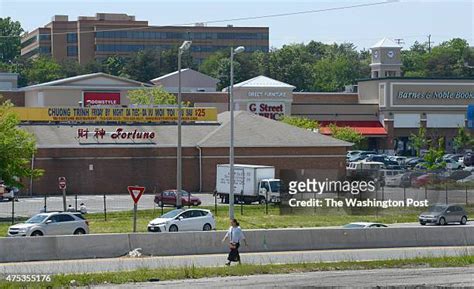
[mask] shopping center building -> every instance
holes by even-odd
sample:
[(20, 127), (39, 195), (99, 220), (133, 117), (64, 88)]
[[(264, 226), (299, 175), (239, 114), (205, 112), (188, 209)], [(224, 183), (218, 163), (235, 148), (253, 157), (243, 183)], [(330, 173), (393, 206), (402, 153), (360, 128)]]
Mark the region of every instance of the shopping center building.
[[(474, 102), (474, 78), (410, 78), (401, 76), (400, 46), (388, 39), (383, 39), (372, 47), (371, 78), (360, 80), (346, 88), (346, 92), (295, 92), (295, 86), (261, 75), (234, 85), (235, 108), (238, 112), (236, 120), (236, 163), (275, 165), (278, 174), (287, 170), (310, 177), (344, 178), (345, 172), (345, 154), (350, 144), (331, 138), (328, 125), (349, 126), (365, 136), (367, 149), (390, 153), (409, 154), (413, 152), (409, 140), (410, 134), (416, 134), (421, 126), (426, 128), (428, 138), (444, 137), (447, 152), (453, 151), (453, 139), (459, 127), (467, 126), (467, 107)], [(129, 184), (136, 183), (160, 189), (175, 187), (176, 157), (176, 143), (175, 110), (151, 112), (143, 120), (140, 108), (131, 108), (128, 97), (129, 90), (161, 86), (172, 93), (176, 93), (176, 72), (143, 83), (101, 73), (73, 77), (16, 89), (14, 75), (0, 74), (0, 94), (26, 110), (22, 127), (35, 135), (38, 141), (38, 152), (33, 161), (35, 167), (46, 168), (46, 174), (39, 180), (32, 182), (32, 192), (39, 194), (47, 193), (59, 175), (64, 175), (73, 181), (69, 187), (77, 193), (120, 193)], [(212, 87), (218, 81), (189, 69), (182, 74), (183, 98), (194, 109), (189, 115), (197, 116), (204, 111), (212, 117), (197, 117), (186, 122), (184, 130), (184, 188), (193, 191), (212, 191), (215, 184), (215, 166), (228, 161), (229, 119), (228, 120), (229, 94), (228, 90), (216, 91)], [(277, 121), (284, 115), (304, 117), (316, 120), (320, 123), (319, 133), (292, 127)], [(71, 118), (71, 112), (60, 108), (76, 107), (79, 118)], [(96, 114), (105, 118), (94, 121)], [(36, 118), (42, 123), (27, 121)], [(88, 115), (95, 108), (94, 115)], [(103, 134), (97, 137), (97, 130)]]

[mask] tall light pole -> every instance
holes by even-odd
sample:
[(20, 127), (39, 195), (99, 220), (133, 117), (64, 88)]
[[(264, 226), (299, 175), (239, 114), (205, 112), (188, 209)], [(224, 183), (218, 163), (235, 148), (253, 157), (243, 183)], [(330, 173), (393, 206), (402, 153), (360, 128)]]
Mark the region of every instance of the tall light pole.
[(229, 89), (230, 93), (229, 95), (230, 113), (230, 142), (229, 155), (230, 177), (229, 182), (230, 180), (229, 201), (229, 218), (232, 219), (234, 218), (234, 181), (235, 183), (234, 176), (234, 111), (233, 88), (234, 69), (233, 65), (234, 59), (234, 55), (242, 52), (246, 49), (242, 46), (240, 46), (236, 48), (231, 47), (230, 64), (230, 85)]
[(176, 207), (180, 208), (182, 206), (181, 201), (182, 179), (182, 134), (181, 130), (182, 120), (182, 108), (181, 85), (181, 60), (182, 54), (190, 48), (192, 41), (184, 41), (179, 48), (178, 53), (178, 96), (177, 100), (178, 104), (178, 122), (177, 131), (178, 135), (177, 146), (177, 182), (176, 191), (177, 189), (176, 196)]

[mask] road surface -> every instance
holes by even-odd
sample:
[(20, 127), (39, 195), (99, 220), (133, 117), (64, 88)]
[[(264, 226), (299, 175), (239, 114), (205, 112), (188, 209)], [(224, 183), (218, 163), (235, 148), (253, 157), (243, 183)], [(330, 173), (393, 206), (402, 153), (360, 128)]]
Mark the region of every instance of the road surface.
[(470, 287), (474, 286), (474, 267), (462, 267), (460, 268), (431, 268), (387, 269), (342, 271), (331, 271), (265, 275), (256, 275), (239, 277), (207, 278), (188, 280), (165, 281), (163, 282), (131, 283), (122, 285), (101, 285), (91, 287), (97, 289), (124, 288), (202, 288), (210, 289), (215, 288), (299, 288), (330, 287), (334, 286), (343, 287), (386, 287), (390, 286), (405, 287), (430, 288), (435, 287)]
[[(118, 258), (90, 259), (78, 260), (47, 261), (6, 263), (0, 264), (0, 274), (32, 274), (51, 273), (55, 274), (64, 273), (75, 273), (135, 270), (141, 268), (163, 268), (193, 266), (208, 267), (223, 266), (226, 260), (227, 254), (221, 254), (155, 257), (131, 258), (126, 257)], [(331, 262), (338, 261), (402, 259), (420, 257), (474, 255), (474, 246), (455, 246), (451, 247), (419, 247), (397, 248), (362, 249), (328, 250), (298, 251), (245, 253), (245, 247), (242, 248), (241, 258), (243, 263), (260, 264), (294, 263), (311, 262)]]

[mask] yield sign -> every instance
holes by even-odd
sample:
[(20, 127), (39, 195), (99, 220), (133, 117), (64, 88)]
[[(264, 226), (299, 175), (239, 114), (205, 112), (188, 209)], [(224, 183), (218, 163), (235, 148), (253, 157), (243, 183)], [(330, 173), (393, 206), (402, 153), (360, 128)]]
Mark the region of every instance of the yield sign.
[(137, 204), (140, 198), (144, 192), (145, 191), (145, 187), (137, 186), (128, 186), (127, 188), (135, 204)]

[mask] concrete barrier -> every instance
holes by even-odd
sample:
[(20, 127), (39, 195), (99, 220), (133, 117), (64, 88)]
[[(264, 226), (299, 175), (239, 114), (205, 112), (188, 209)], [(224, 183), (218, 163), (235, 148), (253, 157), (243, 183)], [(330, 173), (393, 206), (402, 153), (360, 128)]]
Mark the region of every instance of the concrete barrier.
[[(141, 248), (144, 255), (159, 256), (210, 254), (228, 252), (227, 244), (221, 244), (225, 231), (212, 232), (145, 233), (68, 236), (59, 236), (24, 238), (0, 238), (0, 262), (12, 262), (46, 260), (101, 258), (122, 256), (136, 248)], [(474, 227), (419, 227), (368, 229), (291, 229), (245, 230), (249, 247), (242, 247), (242, 252), (258, 252), (339, 249), (374, 248), (428, 246), (463, 246), (474, 245)]]

